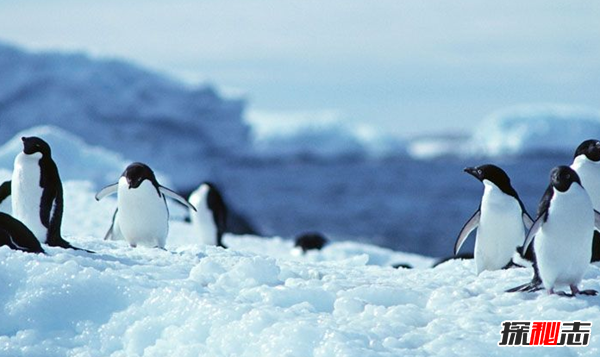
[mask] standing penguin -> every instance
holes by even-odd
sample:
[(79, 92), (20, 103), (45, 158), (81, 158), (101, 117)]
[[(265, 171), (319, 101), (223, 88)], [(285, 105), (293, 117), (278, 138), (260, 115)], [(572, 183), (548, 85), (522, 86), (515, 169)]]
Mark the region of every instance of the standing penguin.
[[(594, 210), (600, 211), (600, 141), (592, 139), (583, 141), (577, 148), (574, 154), (573, 162), (570, 166), (578, 175), (584, 188), (587, 192), (592, 202)], [(534, 275), (531, 282), (512, 288), (507, 292), (518, 292), (516, 291), (530, 292), (542, 289), (542, 283), (535, 261), (534, 245), (530, 244), (527, 250), (520, 248), (520, 252), (524, 258), (534, 262)], [(600, 261), (600, 235), (598, 231), (594, 231), (591, 259), (592, 262)], [(538, 211), (538, 216), (542, 213), (545, 207), (540, 204)]]
[(33, 253), (45, 253), (40, 243), (32, 232), (21, 222), (6, 213), (0, 212), (0, 246), (8, 246), (12, 249)]
[(226, 223), (227, 209), (224, 201), (219, 191), (214, 184), (208, 182), (204, 182), (190, 195), (189, 200), (192, 205), (196, 207), (197, 211), (190, 210), (190, 215), (192, 223), (202, 242), (207, 245), (214, 245), (226, 248), (222, 241), (222, 237), (226, 228)]
[(511, 266), (512, 257), (517, 247), (521, 245), (525, 237), (525, 227), (530, 228), (532, 221), (517, 193), (511, 185), (510, 178), (502, 169), (494, 165), (481, 165), (483, 166), (465, 168), (464, 171), (472, 175), (483, 183), (484, 191), (480, 206), (463, 227), (455, 243), (454, 254), (458, 253), (462, 245), (471, 232), (477, 228), (474, 256), (478, 274), (485, 270), (496, 270)]
[(568, 166), (558, 166), (551, 171), (550, 183), (540, 203), (538, 216), (530, 230), (523, 246), (525, 252), (533, 240), (537, 271), (538, 275), (549, 294), (553, 294), (556, 287), (563, 285), (569, 286), (573, 295), (579, 294), (596, 295), (596, 290), (579, 291), (578, 286), (590, 263), (592, 243), (594, 231), (600, 224), (600, 214), (593, 209), (591, 199), (581, 184), (581, 180), (576, 172)]
[(170, 197), (185, 205), (190, 209), (195, 211), (194, 207), (187, 201), (175, 192), (159, 184), (153, 171), (145, 164), (136, 162), (127, 167), (117, 183), (104, 187), (96, 196), (96, 201), (117, 192), (117, 209), (113, 217), (113, 222), (106, 236), (115, 235), (121, 236), (133, 247), (140, 245), (152, 247), (164, 248), (168, 232), (169, 211), (166, 202), (166, 197)]
[[(573, 162), (570, 167), (578, 173), (582, 185), (589, 195), (595, 210), (600, 212), (600, 141), (591, 139), (582, 142), (575, 151)], [(595, 230), (594, 235), (591, 262), (600, 261), (600, 234)]]
[(22, 222), (31, 230), (40, 243), (64, 248), (79, 249), (74, 247), (61, 237), (61, 228), (63, 212), (63, 188), (57, 167), (51, 156), (50, 146), (43, 140), (37, 137), (22, 137), (24, 150), (16, 156), (11, 184), (12, 206), (12, 213), (14, 217)]

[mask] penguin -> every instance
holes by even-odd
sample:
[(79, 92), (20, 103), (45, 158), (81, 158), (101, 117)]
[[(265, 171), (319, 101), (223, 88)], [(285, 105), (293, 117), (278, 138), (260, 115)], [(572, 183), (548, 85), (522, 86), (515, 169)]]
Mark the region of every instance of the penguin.
[(143, 163), (136, 162), (129, 165), (125, 170), (117, 183), (107, 186), (97, 193), (95, 197), (98, 201), (111, 194), (117, 193), (117, 209), (113, 217), (113, 221), (105, 238), (116, 234), (122, 236), (133, 248), (139, 245), (164, 249), (168, 232), (169, 211), (166, 202), (166, 197), (173, 198), (195, 212), (195, 207), (175, 192), (159, 184), (152, 169)]
[[(582, 142), (577, 148), (574, 155), (573, 162), (570, 166), (579, 176), (581, 182), (591, 199), (593, 207), (596, 211), (600, 211), (600, 141), (594, 139), (590, 139)], [(600, 234), (595, 230), (594, 235), (591, 261), (594, 262), (600, 261)]]
[(294, 246), (298, 248), (301, 248), (303, 253), (305, 253), (309, 250), (320, 250), (326, 245), (328, 241), (325, 236), (320, 233), (316, 232), (309, 233), (305, 233), (301, 235), (296, 238)]
[(529, 232), (523, 245), (523, 251), (526, 251), (533, 240), (536, 265), (537, 269), (536, 274), (549, 294), (554, 294), (557, 287), (563, 285), (569, 286), (573, 297), (577, 294), (596, 295), (598, 291), (592, 290), (580, 291), (578, 287), (590, 263), (594, 230), (600, 228), (600, 213), (594, 210), (589, 195), (583, 187), (579, 176), (576, 171), (567, 166), (557, 166), (551, 171), (549, 184), (540, 202), (537, 217)]
[(8, 200), (6, 199), (10, 197), (11, 193), (11, 184), (12, 186), (11, 180), (3, 182), (0, 186), (0, 212), (3, 212), (10, 213), (12, 204), (10, 199)]
[(514, 188), (511, 185), (510, 179), (503, 169), (489, 164), (476, 167), (468, 167), (463, 170), (483, 182), (484, 190), (480, 206), (460, 231), (454, 247), (455, 256), (471, 232), (477, 228), (477, 234), (475, 244), (474, 257), (478, 274), (486, 270), (496, 270), (511, 267), (512, 263), (512, 257), (516, 250), (523, 242), (525, 238), (525, 228), (529, 228), (533, 222)]
[(196, 211), (189, 209), (192, 224), (199, 236), (202, 243), (206, 245), (214, 245), (226, 248), (222, 241), (222, 237), (226, 230), (227, 218), (227, 208), (222, 196), (217, 188), (213, 183), (208, 182), (204, 182), (189, 196), (189, 202), (198, 210)]
[[(582, 185), (589, 195), (593, 205), (594, 210), (600, 211), (600, 141), (593, 139), (582, 141), (582, 143), (576, 148), (574, 155), (572, 164), (570, 166), (578, 175)], [(524, 259), (534, 262), (534, 275), (531, 282), (513, 288), (506, 291), (508, 292), (515, 292), (519, 291), (526, 292), (531, 292), (539, 290), (543, 288), (535, 262), (534, 244), (530, 244), (528, 249), (519, 248), (519, 252)], [(600, 261), (600, 233), (594, 230), (592, 249), (591, 262), (595, 262)], [(538, 216), (543, 213), (544, 207), (541, 203), (538, 212)]]
[(50, 146), (43, 140), (37, 137), (22, 137), (23, 151), (16, 156), (14, 166), (11, 183), (12, 214), (15, 219), (19, 220), (31, 230), (39, 242), (51, 246), (80, 250), (84, 250), (75, 247), (61, 237), (61, 228), (63, 212), (63, 189), (58, 169), (52, 158)]
[(8, 246), (12, 249), (32, 253), (45, 253), (45, 252), (40, 243), (33, 233), (20, 221), (5, 213), (0, 212), (0, 246)]

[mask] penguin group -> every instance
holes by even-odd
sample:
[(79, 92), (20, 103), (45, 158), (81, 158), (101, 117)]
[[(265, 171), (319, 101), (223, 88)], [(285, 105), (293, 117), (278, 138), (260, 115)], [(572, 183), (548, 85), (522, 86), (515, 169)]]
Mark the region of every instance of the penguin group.
[[(168, 233), (169, 210), (165, 198), (171, 198), (187, 207), (192, 217), (199, 241), (209, 244), (223, 247), (222, 238), (226, 228), (226, 207), (221, 195), (213, 184), (204, 183), (200, 185), (201, 194), (191, 195), (199, 210), (187, 200), (172, 190), (159, 184), (152, 169), (143, 163), (135, 162), (127, 167), (117, 182), (104, 188), (97, 193), (96, 201), (112, 194), (117, 194), (117, 207), (113, 215), (113, 220), (104, 239), (124, 239), (131, 247), (144, 246), (164, 249)], [(22, 137), (23, 150), (16, 156), (11, 180), (3, 183), (0, 187), (0, 205), (10, 197), (11, 215), (0, 211), (0, 246), (7, 246), (13, 249), (33, 253), (45, 253), (43, 245), (94, 253), (91, 251), (73, 246), (61, 236), (61, 227), (64, 209), (63, 188), (58, 168), (52, 157), (51, 148), (43, 139), (36, 137)]]
[[(496, 165), (489, 164), (463, 169), (483, 184), (484, 189), (480, 205), (463, 226), (454, 245), (454, 256), (460, 256), (459, 251), (470, 234), (477, 229), (474, 253), (476, 273), (529, 265), (533, 267), (532, 281), (506, 291), (513, 292), (546, 289), (548, 293), (572, 296), (579, 294), (596, 295), (596, 290), (580, 290), (579, 285), (590, 263), (600, 260), (600, 156), (600, 140), (586, 140), (576, 149), (572, 165), (554, 167), (550, 173), (549, 183), (539, 204), (535, 220), (530, 216), (506, 172)], [(192, 226), (200, 243), (225, 248), (223, 236), (227, 228), (227, 207), (221, 194), (214, 183), (204, 181), (187, 199), (159, 183), (153, 170), (145, 163), (135, 162), (127, 166), (116, 182), (101, 189), (95, 197), (98, 201), (112, 194), (117, 194), (117, 203), (110, 226), (104, 239), (124, 240), (132, 247), (142, 246), (165, 249), (169, 228), (168, 197), (188, 208)], [(63, 188), (58, 168), (52, 157), (51, 148), (43, 139), (36, 137), (22, 137), (23, 149), (15, 158), (11, 180), (0, 185), (0, 204), (10, 197), (11, 214), (0, 212), (0, 245), (27, 252), (45, 254), (45, 246), (93, 253), (92, 251), (73, 246), (62, 236), (61, 227), (64, 209)], [(311, 232), (298, 236), (294, 245), (305, 254), (310, 250), (319, 250), (327, 244), (327, 239), (319, 233)], [(571, 294), (557, 290), (562, 286), (570, 288)]]
[[(477, 228), (474, 255), (477, 275), (486, 270), (495, 270), (523, 266), (530, 262), (533, 268), (533, 277), (531, 282), (512, 288), (508, 292), (528, 292), (544, 289), (550, 294), (573, 296), (578, 294), (597, 295), (596, 290), (580, 290), (579, 285), (590, 263), (600, 260), (600, 196), (600, 140), (586, 140), (577, 147), (572, 164), (568, 166), (557, 166), (551, 170), (548, 185), (539, 204), (535, 220), (530, 217), (505, 171), (492, 164), (466, 168), (465, 171), (483, 183), (484, 190), (479, 207), (462, 228), (455, 243), (454, 252), (455, 256), (471, 232)], [(569, 287), (571, 294), (556, 289), (561, 287)]]

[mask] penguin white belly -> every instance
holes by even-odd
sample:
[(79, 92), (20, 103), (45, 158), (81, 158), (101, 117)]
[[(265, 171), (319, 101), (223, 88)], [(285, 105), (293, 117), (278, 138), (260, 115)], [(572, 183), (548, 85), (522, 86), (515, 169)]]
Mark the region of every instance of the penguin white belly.
[(217, 245), (216, 237), (217, 233), (217, 229), (212, 212), (208, 207), (207, 202), (207, 197), (209, 189), (208, 185), (202, 185), (198, 190), (194, 191), (190, 197), (190, 203), (198, 210), (195, 212), (190, 209), (190, 215), (192, 224), (202, 243), (206, 245)]
[(47, 239), (47, 230), (41, 221), (40, 215), (41, 199), (43, 190), (40, 186), (40, 180), (41, 170), (39, 165), (39, 161), (42, 157), (41, 153), (37, 153), (29, 155), (20, 152), (15, 159), (11, 185), (12, 207), (12, 213), (14, 217), (24, 223), (34, 234), (41, 243), (45, 243)]
[(600, 208), (600, 162), (596, 163), (586, 159), (583, 155), (579, 155), (571, 166), (572, 169), (576, 171), (580, 178), (582, 185), (587, 192), (592, 202), (594, 209), (599, 210)]
[(217, 245), (216, 237), (217, 235), (217, 229), (213, 217), (213, 213), (207, 208), (202, 206), (200, 207), (196, 206), (198, 211), (193, 213), (191, 217), (193, 225), (202, 243), (208, 245)]
[(522, 210), (518, 201), (511, 196), (505, 194), (498, 188), (489, 184), (485, 184), (485, 189), (481, 204), (481, 215), (476, 237), (474, 255), (478, 274), (485, 270), (496, 270), (501, 269), (509, 263), (517, 247), (523, 243), (525, 238), (525, 232), (522, 217)]
[(117, 217), (118, 228), (125, 239), (133, 246), (141, 245), (151, 247), (157, 247), (164, 248), (168, 232), (168, 210), (164, 198), (158, 194), (156, 189), (149, 180), (145, 180), (136, 188), (129, 189), (126, 179), (123, 177), (119, 180), (118, 193), (118, 210)]
[(549, 289), (559, 285), (575, 285), (579, 284), (590, 263), (594, 224), (594, 216), (591, 201), (586, 192), (579, 185), (575, 185), (569, 189), (568, 194), (556, 192), (548, 212), (548, 219), (534, 239), (534, 247), (540, 275), (545, 288)]

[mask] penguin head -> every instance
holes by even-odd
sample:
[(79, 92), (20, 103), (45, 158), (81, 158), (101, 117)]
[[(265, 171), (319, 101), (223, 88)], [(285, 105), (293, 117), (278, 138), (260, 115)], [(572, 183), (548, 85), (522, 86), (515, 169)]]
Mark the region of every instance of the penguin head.
[(581, 155), (585, 155), (586, 158), (591, 161), (596, 162), (600, 161), (600, 141), (593, 139), (582, 142), (575, 151), (574, 158), (576, 158)]
[(511, 185), (510, 179), (504, 170), (497, 166), (489, 164), (473, 167), (468, 167), (463, 170), (470, 174), (482, 182), (486, 180), (491, 182), (499, 188), (504, 192), (511, 195), (514, 190)]
[(558, 166), (551, 170), (550, 179), (550, 183), (552, 187), (561, 192), (566, 192), (570, 188), (573, 183), (577, 183), (580, 185), (582, 184), (578, 175), (574, 170), (567, 166)]
[(130, 188), (128, 189), (137, 188), (141, 185), (144, 180), (150, 180), (156, 188), (158, 184), (154, 173), (150, 167), (140, 162), (136, 162), (129, 165), (125, 170), (122, 175), (122, 177), (125, 177)]
[(31, 155), (36, 153), (40, 153), (44, 156), (51, 156), (51, 151), (50, 146), (43, 140), (37, 137), (22, 137), (21, 139), (23, 143), (24, 148), (23, 149), (23, 153), (27, 155)]

